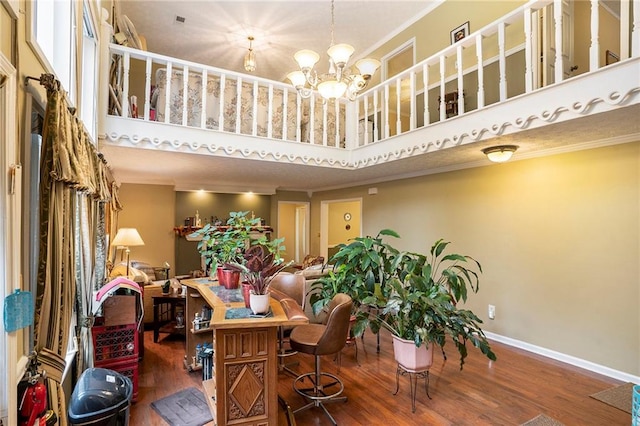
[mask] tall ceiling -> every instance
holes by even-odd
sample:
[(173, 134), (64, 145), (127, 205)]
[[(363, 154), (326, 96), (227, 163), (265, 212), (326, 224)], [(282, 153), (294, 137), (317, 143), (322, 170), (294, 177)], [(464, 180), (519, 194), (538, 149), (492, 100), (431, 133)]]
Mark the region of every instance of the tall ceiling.
[[(116, 16), (126, 16), (133, 26), (137, 34), (146, 40), (148, 51), (238, 72), (244, 72), (243, 60), (249, 46), (248, 36), (254, 36), (253, 48), (257, 59), (257, 68), (253, 75), (283, 82), (288, 72), (298, 69), (293, 54), (300, 49), (312, 49), (321, 55), (321, 62), (317, 65), (319, 70), (328, 69), (325, 53), (331, 42), (331, 0), (318, 1), (314, 0), (246, 1), (239, 0), (211, 1), (121, 0), (117, 4)], [(442, 0), (384, 1), (338, 0), (334, 4), (335, 14), (334, 38), (336, 43), (348, 43), (356, 48), (353, 59), (363, 57), (380, 43), (421, 17), (438, 4)]]
[[(331, 0), (230, 1), (215, 1), (119, 0), (115, 11), (122, 21), (126, 15), (138, 35), (145, 39), (148, 51), (243, 73), (243, 59), (248, 47), (248, 36), (255, 36), (254, 50), (257, 56), (256, 76), (283, 81), (287, 73), (297, 68), (293, 55), (297, 50), (305, 48), (314, 50), (326, 58), (325, 52), (330, 43)], [(467, 145), (355, 170), (339, 170), (329, 167), (315, 167), (272, 161), (247, 160), (180, 153), (154, 149), (136, 149), (136, 162), (131, 162), (131, 148), (106, 144), (102, 148), (119, 182), (170, 184), (183, 189), (197, 189), (199, 182), (217, 182), (220, 186), (249, 191), (257, 184), (265, 187), (304, 191), (316, 191), (378, 182), (429, 173), (490, 164), (475, 144)], [(355, 48), (354, 60), (365, 56), (402, 29), (419, 19), (439, 4), (442, 0), (388, 1), (336, 0), (335, 5), (335, 41), (352, 44)], [(520, 146), (517, 158), (528, 158), (604, 141), (623, 136), (629, 140), (636, 140), (627, 135), (640, 135), (640, 125), (637, 120), (640, 104), (630, 108), (519, 133), (516, 140), (513, 136), (497, 138), (483, 144), (516, 143)], [(329, 65), (326, 61), (318, 65), (320, 71)]]

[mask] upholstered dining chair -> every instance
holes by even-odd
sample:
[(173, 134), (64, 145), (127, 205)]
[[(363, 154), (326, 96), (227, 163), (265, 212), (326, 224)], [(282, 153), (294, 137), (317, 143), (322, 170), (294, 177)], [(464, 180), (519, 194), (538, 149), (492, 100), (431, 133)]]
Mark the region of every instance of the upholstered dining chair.
[[(271, 295), (282, 303), (286, 304), (294, 302), (299, 306), (301, 312), (304, 312), (306, 296), (306, 280), (304, 276), (296, 274), (284, 273), (279, 273), (273, 279), (270, 285)], [(293, 351), (286, 351), (285, 346), (290, 333), (295, 326), (281, 326), (278, 331), (279, 335), (279, 347), (278, 358), (279, 362), (278, 367), (280, 372), (287, 372), (297, 378), (298, 373), (289, 368), (298, 363), (286, 363), (286, 359), (297, 352)]]
[[(290, 344), (293, 350), (303, 353), (314, 355), (315, 359), (315, 371), (300, 375), (294, 380), (293, 387), (296, 392), (311, 402), (295, 410), (294, 414), (312, 407), (321, 407), (333, 424), (338, 424), (324, 405), (330, 402), (346, 402), (347, 398), (341, 395), (344, 390), (344, 384), (337, 376), (321, 370), (321, 356), (338, 354), (345, 345), (348, 335), (350, 317), (353, 303), (351, 297), (343, 293), (339, 293), (333, 297), (329, 304), (327, 319), (325, 324), (309, 324), (297, 326), (290, 334)], [(311, 387), (303, 387), (307, 378), (311, 383)]]

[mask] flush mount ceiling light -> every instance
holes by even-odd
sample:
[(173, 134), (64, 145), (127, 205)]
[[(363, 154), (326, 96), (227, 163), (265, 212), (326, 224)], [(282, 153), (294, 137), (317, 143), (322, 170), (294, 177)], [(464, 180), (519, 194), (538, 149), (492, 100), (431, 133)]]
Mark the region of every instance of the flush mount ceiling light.
[(519, 148), (515, 145), (500, 145), (483, 149), (482, 152), (487, 156), (489, 160), (493, 162), (500, 163), (508, 161), (512, 156), (514, 152)]
[(244, 61), (244, 67), (247, 72), (252, 72), (256, 70), (256, 60), (255, 53), (252, 48), (252, 43), (254, 39), (254, 37), (252, 36), (248, 36), (249, 43), (249, 47), (248, 51), (245, 56)]
[(330, 59), (330, 65), (328, 73), (319, 75), (313, 68), (320, 58), (316, 52), (309, 50), (300, 50), (293, 56), (301, 69), (290, 73), (287, 76), (302, 98), (309, 98), (314, 89), (318, 90), (324, 99), (336, 99), (344, 96), (353, 101), (358, 93), (365, 89), (371, 77), (380, 66), (379, 60), (369, 58), (358, 61), (355, 65), (358, 69), (359, 74), (353, 73), (346, 65), (354, 50), (353, 46), (343, 43), (334, 45), (334, 25), (335, 21), (334, 0), (331, 0), (331, 43), (327, 53)]

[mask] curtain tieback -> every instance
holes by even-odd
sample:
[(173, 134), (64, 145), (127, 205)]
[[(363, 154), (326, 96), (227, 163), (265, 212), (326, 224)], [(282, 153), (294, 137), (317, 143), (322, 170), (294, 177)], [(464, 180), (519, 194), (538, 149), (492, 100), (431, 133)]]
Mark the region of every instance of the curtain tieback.
[(85, 328), (91, 328), (94, 326), (95, 320), (95, 316), (91, 314), (90, 315), (79, 318), (79, 326)]

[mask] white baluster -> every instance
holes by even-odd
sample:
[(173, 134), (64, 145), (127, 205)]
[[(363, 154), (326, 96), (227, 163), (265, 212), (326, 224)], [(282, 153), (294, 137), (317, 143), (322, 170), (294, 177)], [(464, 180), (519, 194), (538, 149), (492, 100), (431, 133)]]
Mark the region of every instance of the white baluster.
[(505, 44), (505, 22), (500, 22), (498, 29), (499, 56), (499, 82), (500, 100), (503, 101), (507, 99), (507, 88), (506, 67)]
[(149, 121), (150, 117), (150, 111), (151, 105), (150, 107), (151, 87), (152, 82), (151, 80), (152, 62), (150, 57), (147, 56), (145, 66), (145, 93), (144, 112), (143, 116), (145, 121)]
[(427, 127), (426, 126), (430, 124), (429, 113), (429, 102), (428, 91), (429, 77), (428, 64), (424, 62), (423, 67), (423, 95), (424, 103), (423, 101), (424, 106), (423, 111), (423, 126)]
[(188, 103), (189, 93), (188, 88), (189, 72), (189, 68), (186, 64), (183, 69), (183, 92), (182, 101), (183, 105), (182, 112), (182, 125), (187, 127), (188, 123)]
[(390, 136), (389, 115), (389, 83), (387, 83), (384, 87), (385, 92), (384, 95), (384, 122), (385, 127), (384, 132), (385, 138), (388, 138)]
[(267, 116), (268, 114), (267, 121), (267, 137), (272, 139), (273, 135), (273, 128), (272, 124), (273, 118), (273, 98), (274, 94), (273, 89), (273, 84), (270, 83), (268, 86), (268, 97)]
[(251, 134), (256, 137), (257, 133), (258, 110), (258, 84), (257, 80), (253, 82), (252, 94), (253, 92), (252, 113), (252, 127)]
[(379, 138), (377, 129), (379, 128), (378, 115), (378, 90), (375, 90), (373, 94), (373, 106), (374, 128), (374, 133), (373, 142), (377, 142)]
[(554, 9), (555, 41), (556, 52), (555, 63), (555, 84), (559, 83), (563, 81), (563, 44), (563, 36), (562, 13), (562, 0), (554, 0), (554, 4), (553, 9)]
[(121, 99), (122, 108), (121, 117), (129, 117), (130, 115), (129, 110), (130, 108), (128, 92), (129, 88), (129, 82), (130, 60), (130, 54), (127, 52), (124, 53), (123, 80), (122, 96)]
[(463, 69), (464, 67), (462, 59), (462, 46), (460, 43), (457, 47), (456, 57), (457, 69), (458, 96), (457, 100), (458, 106), (458, 115), (464, 113), (464, 92)]
[[(619, 51), (620, 60), (623, 60), (629, 58), (629, 32), (630, 28), (629, 24), (630, 20), (630, 10), (631, 2), (628, 0), (620, 0), (620, 53)], [(637, 10), (640, 6), (633, 8)]]
[(201, 114), (200, 127), (204, 129), (206, 126), (207, 112), (206, 114), (207, 108), (207, 97), (208, 75), (208, 71), (203, 68), (201, 76), (202, 81), (201, 102)]
[(165, 103), (164, 120), (165, 124), (170, 122), (170, 116), (171, 94), (171, 77), (173, 70), (172, 62), (168, 62), (166, 67), (165, 84)]
[(236, 127), (235, 131), (237, 134), (241, 133), (242, 103), (242, 77), (238, 76), (236, 83), (236, 122)]
[(591, 0), (591, 20), (590, 24), (591, 34), (591, 43), (589, 51), (589, 67), (590, 71), (594, 71), (600, 68), (599, 53), (600, 46), (599, 43), (599, 9), (598, 0)]
[(440, 106), (439, 104), (440, 112), (440, 121), (444, 121), (446, 118), (446, 113), (445, 90), (445, 56), (441, 54), (440, 58)]
[(225, 103), (226, 79), (226, 75), (221, 73), (220, 77), (219, 100), (219, 111), (218, 124), (219, 122), (218, 131), (224, 131), (224, 109)]
[(415, 78), (415, 71), (411, 71), (409, 76), (410, 80), (410, 130), (414, 130), (416, 127), (416, 101)]
[(528, 93), (533, 90), (533, 63), (535, 63), (533, 55), (534, 55), (532, 47), (532, 13), (531, 8), (526, 8), (524, 12), (524, 24), (525, 46), (525, 92)]
[(396, 133), (394, 134), (398, 135), (401, 134), (401, 82), (401, 78), (397, 78), (396, 81)]

